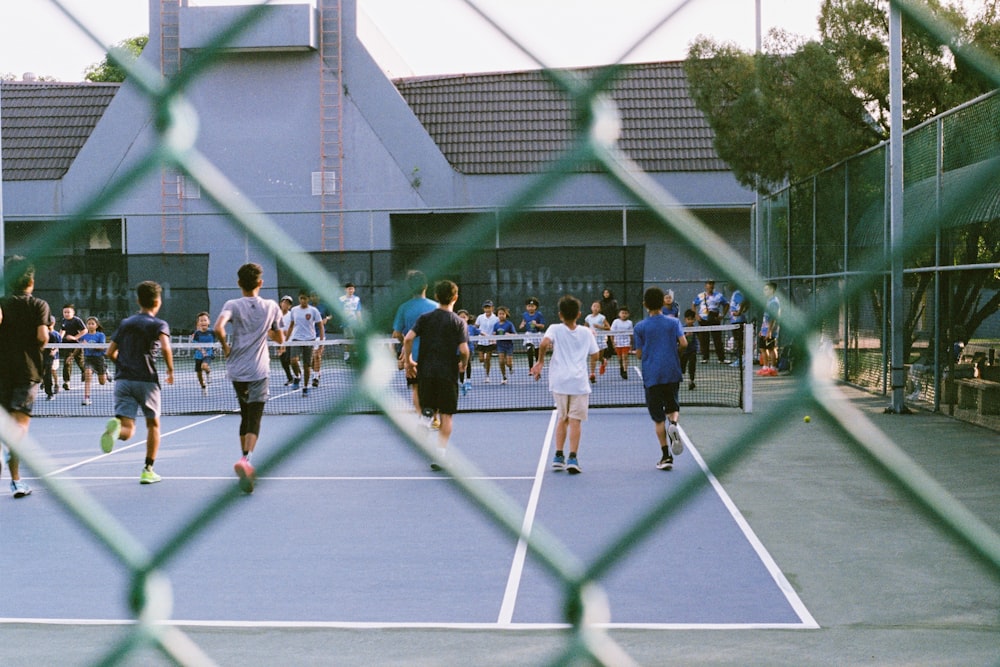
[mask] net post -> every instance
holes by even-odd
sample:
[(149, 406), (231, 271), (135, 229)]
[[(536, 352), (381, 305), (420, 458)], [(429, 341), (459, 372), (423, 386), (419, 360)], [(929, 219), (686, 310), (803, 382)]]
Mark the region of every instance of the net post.
[(742, 405), (744, 414), (748, 414), (753, 412), (753, 399), (752, 386), (754, 374), (753, 369), (754, 331), (754, 324), (745, 322), (744, 327), (743, 348), (742, 352), (743, 358), (742, 370), (743, 374), (743, 392)]

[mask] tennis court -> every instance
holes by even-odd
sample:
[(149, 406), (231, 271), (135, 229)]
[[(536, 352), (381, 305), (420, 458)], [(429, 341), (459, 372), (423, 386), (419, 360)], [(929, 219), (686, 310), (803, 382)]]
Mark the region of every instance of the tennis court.
[[(142, 278), (172, 283), (177, 324), (235, 294), (233, 271), (242, 261), (261, 261), (272, 299), (286, 289), (314, 289), (324, 303), (337, 303), (345, 279), (367, 288), (363, 327), (351, 327), (361, 352), (351, 365), (333, 353), (318, 388), (283, 388), (279, 367), (272, 364), (273, 397), (255, 460), (261, 482), (253, 496), (238, 492), (232, 466), (238, 454), (235, 403), (221, 375), (202, 393), (183, 354), (179, 381), (165, 397), (164, 437), (156, 466), (164, 482), (141, 487), (142, 426), (131, 442), (106, 456), (96, 444), (110, 407), (111, 384), (95, 387), (93, 398), (81, 401), (79, 387), (40, 402), (29, 441), (20, 441), (1, 412), (0, 432), (26, 454), (21, 463), (35, 494), (23, 500), (0, 496), (0, 664), (473, 665), (582, 664), (880, 665), (1000, 664), (1000, 471), (996, 433), (948, 419), (939, 410), (935, 370), (934, 411), (903, 415), (906, 300), (923, 312), (927, 350), (939, 350), (953, 323), (949, 300), (996, 284), (996, 258), (980, 255), (997, 218), (988, 203), (996, 173), (995, 96), (913, 129), (751, 206), (745, 181), (736, 197), (675, 167), (644, 163), (631, 140), (633, 120), (613, 98), (632, 68), (597, 68), (585, 76), (541, 66), (571, 129), (543, 161), (515, 163), (504, 151), (483, 151), (498, 172), (463, 171), (444, 143), (413, 123), (418, 106), (376, 75), (351, 32), (353, 2), (317, 2), (317, 46), (290, 56), (261, 50), (241, 70), (230, 52), (276, 15), (263, 8), (220, 16), (212, 35), (185, 41), (181, 23), (205, 29), (185, 2), (163, 0), (152, 10), (147, 57), (122, 64), (129, 78), (119, 104), (62, 180), (49, 176), (8, 185), (20, 227), (10, 227), (7, 250), (44, 259), (40, 275), (92, 277), (102, 320), (134, 306), (127, 288)], [(545, 388), (520, 376), (505, 384), (479, 377), (462, 398), (446, 474), (431, 472), (416, 441), (434, 437), (402, 412), (408, 400), (390, 357), (377, 355), (398, 304), (410, 296), (401, 279), (416, 267), (435, 278), (453, 276), (474, 307), (486, 297), (513, 304), (542, 284), (559, 293), (595, 294), (606, 283), (633, 302), (646, 286), (730, 279), (746, 294), (760, 294), (765, 280), (780, 280), (782, 338), (797, 345), (805, 363), (818, 338), (842, 347), (845, 380), (873, 388), (881, 397), (828, 383), (829, 377), (777, 377), (746, 384), (750, 363), (700, 365), (680, 418), (688, 447), (670, 473), (654, 469), (657, 457), (651, 423), (637, 404), (642, 380), (613, 372), (597, 380), (580, 458), (584, 474), (553, 473)], [(957, 60), (996, 84), (996, 59), (961, 47), (962, 35), (920, 14), (925, 2), (892, 2)], [(318, 143), (287, 117), (285, 90), (310, 91), (296, 110), (318, 120)], [(987, 276), (974, 291), (952, 294), (950, 276)], [(243, 158), (231, 138), (258, 121)], [(662, 10), (658, 27), (671, 22), (683, 4)], [(64, 286), (38, 289), (54, 306)]]
[[(516, 577), (516, 543), (459, 496), (449, 476), (430, 472), (423, 460), (369, 415), (339, 420), (323, 437), (262, 478), (254, 495), (242, 497), (164, 568), (173, 588), (173, 620), (218, 664), (332, 664), (428, 664), (538, 664), (564, 646), (561, 586), (528, 555)], [(791, 419), (765, 447), (722, 478), (721, 487), (705, 486), (600, 581), (610, 601), (610, 634), (641, 664), (689, 663), (776, 664), (813, 664), (987, 664), (995, 661), (997, 579), (863, 464), (820, 418), (807, 425)], [(585, 474), (574, 477), (550, 471), (544, 445), (548, 412), (458, 415), (452, 443), (465, 458), (583, 560), (591, 556), (665, 490), (707, 473), (701, 462), (715, 454), (718, 430), (761, 427), (758, 415), (695, 407), (681, 415), (691, 445), (670, 473), (655, 470), (651, 429), (641, 409), (596, 410), (585, 428), (580, 460)], [(124, 569), (72, 523), (37, 482), (32, 497), (0, 503), (5, 543), (2, 565), (8, 587), (0, 603), (5, 650), (23, 664), (96, 662), (130, 618)], [(136, 483), (142, 455), (136, 439), (105, 457), (98, 452), (98, 419), (37, 419), (32, 433), (49, 435), (59, 464), (149, 548), (156, 548), (215, 495), (233, 486), (236, 416), (166, 417), (158, 468), (165, 482), (147, 488)], [(912, 454), (975, 511), (990, 519), (989, 492), (997, 473), (997, 445), (989, 432), (926, 413), (905, 417), (879, 415), (880, 399), (852, 392), (846, 399), (903, 437), (914, 434)], [(790, 378), (758, 383), (756, 400), (765, 406), (795, 388)], [(267, 416), (258, 458), (283, 428), (294, 428), (296, 417)], [(959, 431), (962, 457), (941, 457), (936, 439)], [(146, 649), (131, 656), (127, 664), (155, 664), (163, 658)]]
[[(174, 618), (179, 622), (379, 624), (504, 625), (563, 624), (560, 586), (507, 536), (455, 493), (446, 475), (435, 474), (378, 419), (357, 415), (337, 424), (300, 455), (261, 480), (254, 495), (244, 498), (166, 569), (174, 591)], [(672, 484), (708, 473), (694, 446), (671, 473), (656, 472), (657, 446), (638, 447), (616, 435), (645, 426), (639, 409), (596, 412), (582, 456), (587, 474), (580, 480), (549, 470), (551, 412), (461, 416), (455, 435), (456, 448), (500, 491), (525, 508), (525, 527), (545, 526), (581, 560), (592, 558)], [(812, 620), (720, 486), (708, 487), (636, 549), (606, 582), (613, 624), (646, 626), (725, 625), (811, 627)], [(158, 468), (166, 481), (153, 489), (136, 484), (144, 446), (132, 442), (105, 457), (94, 446), (100, 419), (37, 420), (35, 435), (60, 444), (58, 477), (73, 477), (151, 550), (160, 547), (185, 521), (236, 481), (231, 473), (238, 417), (229, 415), (216, 418), (175, 417), (166, 421)], [(68, 521), (39, 485), (29, 501), (12, 506), (7, 528), (21, 536), (22, 549), (7, 551), (3, 571), (29, 588), (0, 605), (0, 618), (87, 622), (128, 620), (123, 591), (130, 589), (114, 559)], [(271, 417), (264, 428), (279, 433), (292, 427), (294, 417)], [(661, 576), (666, 572), (684, 573), (677, 579)]]

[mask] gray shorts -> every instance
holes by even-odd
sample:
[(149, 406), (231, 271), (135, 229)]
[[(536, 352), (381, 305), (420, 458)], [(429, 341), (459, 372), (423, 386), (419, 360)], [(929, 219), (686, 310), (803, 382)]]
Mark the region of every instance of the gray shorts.
[(266, 377), (261, 379), (252, 381), (233, 381), (232, 383), (237, 395), (238, 400), (242, 403), (266, 403), (269, 395), (269, 378)]
[(141, 410), (146, 419), (154, 419), (159, 418), (161, 411), (161, 389), (157, 383), (131, 380), (116, 380), (114, 389), (115, 403), (114, 409), (116, 417), (134, 419)]

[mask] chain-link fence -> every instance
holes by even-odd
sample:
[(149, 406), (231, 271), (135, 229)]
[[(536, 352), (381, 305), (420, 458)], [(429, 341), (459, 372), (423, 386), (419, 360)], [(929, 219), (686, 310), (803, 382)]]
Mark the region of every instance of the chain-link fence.
[[(1000, 216), (995, 182), (990, 177), (1000, 143), (997, 126), (1000, 96), (993, 92), (904, 133), (904, 235), (909, 245), (904, 270), (903, 346), (907, 375), (906, 396), (911, 403), (959, 414), (962, 418), (996, 428), (1000, 423), (998, 412), (988, 400), (959, 405), (961, 379), (1000, 380), (995, 360), (1000, 341)], [(886, 268), (889, 247), (888, 150), (882, 145), (767, 198), (763, 205), (763, 238), (767, 239), (760, 267), (786, 286), (791, 301), (823, 320), (819, 331), (835, 351), (839, 378), (880, 393), (889, 391), (891, 300), (888, 269), (873, 273), (868, 268), (881, 261)], [(837, 310), (820, 308), (828, 303), (839, 303)], [(983, 183), (973, 190), (971, 182)], [(817, 297), (827, 291), (829, 299)]]
[[(578, 112), (576, 141), (558, 160), (486, 220), (470, 215), (455, 236), (467, 242), (436, 249), (417, 261), (440, 275), (455, 274), (470, 257), (466, 250), (515, 220), (560, 184), (572, 164), (594, 162), (664, 228), (691, 240), (691, 253), (749, 294), (760, 294), (764, 279), (778, 279), (789, 297), (782, 312), (784, 334), (799, 344), (799, 364), (807, 365), (822, 336), (839, 350), (839, 375), (856, 383), (884, 389), (886, 380), (887, 287), (885, 270), (885, 147), (880, 147), (769, 198), (758, 230), (759, 270), (682, 207), (628, 158), (616, 144), (618, 117), (606, 91), (616, 78), (614, 66), (587, 81), (557, 70), (547, 73)], [(933, 358), (932, 382), (921, 386), (921, 397), (940, 403), (941, 372), (959, 324), (977, 323), (970, 336), (986, 323), (975, 319), (997, 287), (996, 183), (1000, 183), (997, 96), (987, 97), (907, 134), (907, 293), (908, 353), (923, 349)], [(141, 162), (129, 166), (41, 242), (39, 255), (90, 221), (102, 202), (126, 193), (141, 179), (167, 165), (198, 185), (238, 229), (273, 256), (286, 258), (288, 284), (311, 284), (326, 302), (335, 304), (343, 289), (328, 266), (304, 250), (268, 215), (195, 150), (185, 100), (187, 89), (219, 59), (226, 46), (252, 27), (260, 12), (250, 11), (166, 78), (141, 63), (121, 63), (149, 105), (159, 138)], [(216, 498), (157, 551), (149, 551), (82, 488), (67, 478), (43, 476), (56, 467), (46, 454), (47, 445), (28, 436), (17, 442), (14, 422), (4, 412), (0, 432), (63, 507), (131, 573), (129, 596), (137, 623), (105, 652), (103, 663), (122, 662), (136, 647), (153, 646), (179, 664), (211, 663), (180, 627), (169, 624), (169, 583), (161, 571), (227, 511), (239, 496), (236, 487)], [(626, 652), (597, 622), (607, 617), (597, 580), (613, 569), (704, 482), (669, 489), (628, 531), (589, 562), (580, 563), (544, 531), (522, 536), (522, 508), (467, 465), (453, 461), (454, 484), (486, 517), (512, 536), (526, 538), (533, 555), (561, 581), (569, 630), (557, 662), (584, 661), (618, 665), (631, 662)], [(787, 400), (770, 407), (756, 431), (725, 434), (726, 443), (709, 463), (715, 473), (724, 473), (768, 441), (769, 434), (806, 403), (825, 414), (862, 457), (901, 486), (933, 517), (949, 525), (955, 540), (1000, 572), (1000, 537), (943, 490), (862, 414), (843, 406), (828, 376), (805, 373), (795, 376), (802, 387)], [(425, 453), (426, 446), (381, 391), (387, 373), (395, 372), (375, 347), (365, 356), (366, 341), (381, 338), (393, 305), (408, 297), (401, 288), (390, 288), (373, 317), (355, 332), (365, 364), (356, 366), (355, 394), (367, 396), (414, 449)], [(307, 418), (257, 468), (262, 476), (293, 455), (318, 432), (335, 429), (342, 412), (337, 406)], [(995, 64), (983, 74), (1000, 83)]]

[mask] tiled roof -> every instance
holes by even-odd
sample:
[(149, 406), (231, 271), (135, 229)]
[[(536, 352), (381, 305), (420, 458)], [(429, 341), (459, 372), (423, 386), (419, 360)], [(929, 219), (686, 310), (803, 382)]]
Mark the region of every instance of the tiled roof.
[(31, 83), (3, 82), (0, 97), (2, 104), (0, 136), (3, 143), (3, 181), (55, 180), (63, 177), (121, 85), (116, 83), (58, 83), (36, 82)]
[[(416, 78), (395, 80), (395, 85), (456, 171), (468, 174), (520, 174), (537, 172), (570, 147), (575, 134), (573, 110), (566, 95), (541, 71), (516, 72)], [(729, 171), (729, 167), (718, 157), (713, 146), (714, 133), (689, 95), (681, 61), (622, 66), (611, 92), (622, 118), (623, 128), (619, 146), (647, 172), (698, 171)], [(580, 165), (576, 171), (597, 171), (595, 165)], [(576, 70), (584, 76), (593, 76), (597, 69)]]

